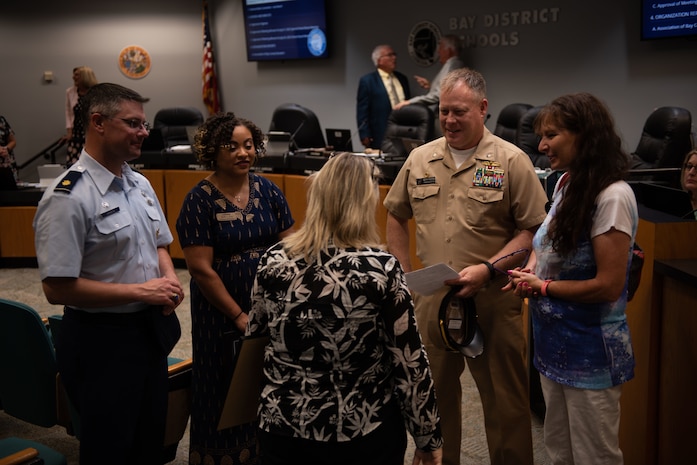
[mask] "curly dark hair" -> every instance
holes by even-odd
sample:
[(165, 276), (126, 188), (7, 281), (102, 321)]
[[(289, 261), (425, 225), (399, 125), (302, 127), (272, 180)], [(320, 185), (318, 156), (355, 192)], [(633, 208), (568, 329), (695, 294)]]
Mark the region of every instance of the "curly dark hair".
[(622, 148), (622, 141), (616, 131), (613, 118), (605, 104), (596, 97), (588, 93), (577, 93), (559, 96), (541, 110), (534, 123), (535, 130), (539, 135), (546, 125), (569, 131), (576, 135), (576, 154), (568, 168), (570, 174), (563, 200), (550, 224), (549, 233), (553, 248), (561, 255), (566, 255), (574, 251), (582, 236), (590, 232), (596, 199), (600, 192), (613, 183), (626, 177), (629, 165), (629, 156)]
[(246, 127), (251, 132), (257, 158), (262, 157), (265, 153), (264, 135), (260, 128), (249, 120), (235, 116), (231, 111), (226, 113), (218, 113), (209, 117), (198, 129), (195, 135), (192, 148), (197, 157), (198, 161), (210, 168), (214, 168), (220, 146), (230, 142), (235, 127), (242, 126)]

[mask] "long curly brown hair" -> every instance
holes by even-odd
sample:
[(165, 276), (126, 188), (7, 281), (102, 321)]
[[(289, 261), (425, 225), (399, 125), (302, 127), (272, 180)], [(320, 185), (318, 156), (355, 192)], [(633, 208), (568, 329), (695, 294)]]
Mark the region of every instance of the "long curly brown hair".
[(590, 93), (577, 93), (559, 96), (541, 110), (534, 123), (535, 130), (539, 135), (545, 126), (552, 126), (576, 134), (576, 154), (568, 168), (569, 176), (565, 194), (550, 224), (549, 233), (553, 248), (561, 255), (566, 255), (574, 251), (583, 235), (588, 234), (591, 228), (596, 199), (600, 192), (613, 183), (626, 177), (629, 165), (629, 157), (622, 147), (622, 141), (616, 131), (613, 118), (604, 103)]
[(262, 157), (265, 153), (264, 135), (260, 128), (249, 120), (235, 116), (231, 111), (224, 113), (218, 113), (209, 117), (198, 129), (195, 135), (192, 148), (197, 157), (198, 161), (209, 168), (214, 168), (220, 146), (230, 142), (235, 127), (242, 126), (246, 127), (251, 132), (257, 158)]

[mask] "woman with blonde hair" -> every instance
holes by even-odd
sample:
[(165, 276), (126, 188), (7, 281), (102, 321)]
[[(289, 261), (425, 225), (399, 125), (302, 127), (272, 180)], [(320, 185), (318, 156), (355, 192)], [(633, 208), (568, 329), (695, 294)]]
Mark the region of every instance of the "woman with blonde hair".
[(98, 83), (97, 79), (94, 72), (90, 67), (84, 66), (80, 66), (73, 69), (72, 77), (74, 85), (66, 90), (66, 106), (65, 110), (66, 120), (66, 134), (62, 139), (68, 142), (66, 163), (69, 167), (78, 160), (85, 142), (85, 136), (84, 123), (81, 118), (82, 110), (82, 98), (87, 92), (92, 87)]
[(440, 421), (430, 369), (417, 327), (411, 298), (400, 265), (395, 257), (381, 248), (375, 213), (379, 197), (378, 181), (379, 171), (369, 157), (340, 152), (310, 178), (306, 219), (301, 228), (268, 250), (261, 258), (252, 292), (252, 306), (246, 333), (248, 337), (268, 335), (270, 340), (265, 349), (258, 435), (261, 464), (266, 465), (293, 464), (348, 464), (403, 465), (407, 428), (416, 442), (415, 463), (440, 464), (442, 452)]

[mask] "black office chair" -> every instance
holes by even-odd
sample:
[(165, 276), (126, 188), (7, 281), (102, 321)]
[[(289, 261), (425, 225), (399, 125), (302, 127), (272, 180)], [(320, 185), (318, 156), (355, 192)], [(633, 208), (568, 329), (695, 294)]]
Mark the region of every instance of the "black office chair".
[(401, 138), (407, 138), (426, 142), (434, 139), (433, 127), (434, 121), (434, 114), (427, 106), (419, 104), (410, 104), (391, 112), (388, 118), (385, 134), (381, 148), (382, 152), (386, 154), (390, 154), (401, 157), (407, 157), (409, 153), (409, 149), (400, 142)]
[(274, 111), (270, 126), (270, 131), (286, 132), (291, 134), (290, 149), (292, 150), (310, 148), (325, 148), (326, 144), (323, 132), (316, 114), (311, 110), (298, 104), (292, 103), (288, 103), (278, 106)]
[(550, 163), (548, 157), (539, 151), (540, 137), (534, 132), (534, 121), (543, 106), (536, 106), (527, 110), (520, 118), (516, 134), (515, 143), (520, 149), (527, 154), (536, 168), (544, 169), (550, 167)]
[(674, 172), (652, 174), (643, 178), (639, 172), (639, 178), (664, 183), (676, 188), (680, 188), (679, 176), (679, 169), (685, 156), (692, 148), (693, 143), (691, 134), (692, 120), (690, 111), (682, 107), (665, 106), (656, 109), (649, 115), (645, 122), (639, 142), (635, 151), (631, 154), (630, 167), (632, 171), (671, 168), (675, 168)]
[(189, 143), (186, 127), (191, 126), (200, 126), (204, 120), (202, 113), (197, 109), (193, 107), (173, 107), (161, 109), (157, 112), (154, 119), (152, 128), (149, 135), (144, 141), (142, 151), (153, 151), (165, 149), (177, 145), (188, 145)]
[(499, 114), (497, 119), (495, 128), (493, 132), (496, 135), (514, 144), (516, 143), (516, 136), (520, 119), (533, 105), (522, 103), (512, 103), (504, 107)]

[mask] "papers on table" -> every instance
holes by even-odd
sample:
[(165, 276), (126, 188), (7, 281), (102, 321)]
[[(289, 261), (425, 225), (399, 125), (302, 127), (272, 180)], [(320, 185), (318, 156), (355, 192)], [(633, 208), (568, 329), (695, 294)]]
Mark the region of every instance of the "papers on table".
[(431, 295), (445, 285), (443, 281), (458, 278), (459, 274), (454, 270), (445, 264), (440, 263), (422, 269), (407, 273), (405, 275), (408, 287), (412, 290), (424, 295)]

